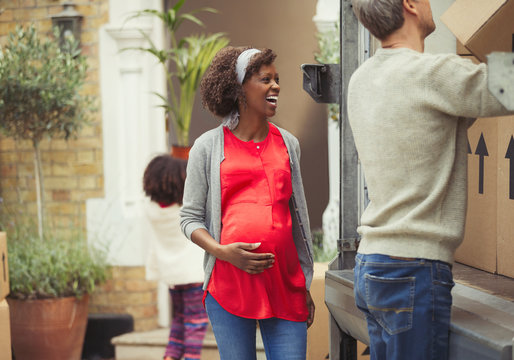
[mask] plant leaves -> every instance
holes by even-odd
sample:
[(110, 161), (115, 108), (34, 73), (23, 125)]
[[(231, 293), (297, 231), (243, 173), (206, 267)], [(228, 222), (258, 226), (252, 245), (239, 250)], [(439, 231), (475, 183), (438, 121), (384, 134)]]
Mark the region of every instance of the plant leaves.
[(175, 131), (179, 145), (187, 145), (189, 128), (196, 92), (202, 76), (207, 69), (215, 54), (230, 42), (222, 32), (208, 35), (195, 35), (187, 36), (177, 39), (177, 31), (184, 21), (192, 22), (199, 26), (205, 25), (195, 14), (201, 12), (218, 13), (216, 9), (209, 7), (203, 7), (188, 12), (182, 13), (185, 0), (180, 0), (170, 6), (169, 10), (162, 12), (151, 9), (140, 11), (138, 16), (155, 16), (159, 18), (168, 31), (171, 44), (170, 48), (158, 49), (148, 36), (145, 37), (150, 46), (137, 49), (149, 53), (157, 58), (163, 67), (166, 76), (168, 96), (156, 93), (162, 102), (159, 106), (166, 110), (169, 115)]

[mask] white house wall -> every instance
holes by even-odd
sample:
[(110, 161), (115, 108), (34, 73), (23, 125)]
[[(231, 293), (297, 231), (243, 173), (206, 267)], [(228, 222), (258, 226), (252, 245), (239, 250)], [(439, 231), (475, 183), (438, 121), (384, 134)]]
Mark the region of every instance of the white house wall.
[(86, 202), (88, 234), (90, 241), (105, 247), (109, 250), (109, 260), (112, 265), (133, 266), (144, 265), (146, 253), (147, 233), (144, 229), (146, 225), (142, 210), (142, 204), (146, 201), (142, 189), (142, 177), (145, 166), (154, 154), (167, 151), (163, 114), (162, 110), (156, 106), (159, 101), (152, 91), (164, 92), (165, 82), (162, 70), (151, 55), (136, 51), (121, 51), (126, 48), (143, 46), (146, 42), (142, 30), (157, 44), (163, 44), (162, 26), (152, 18), (138, 18), (127, 21), (128, 17), (136, 11), (148, 8), (161, 9), (161, 0), (110, 0), (110, 22), (100, 28), (100, 74), (104, 167), (104, 184), (105, 194), (103, 198), (91, 199)]

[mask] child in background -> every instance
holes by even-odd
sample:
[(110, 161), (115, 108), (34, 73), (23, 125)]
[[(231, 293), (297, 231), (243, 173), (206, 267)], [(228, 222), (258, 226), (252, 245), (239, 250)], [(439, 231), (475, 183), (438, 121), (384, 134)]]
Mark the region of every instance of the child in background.
[(145, 213), (149, 221), (153, 235), (151, 239), (146, 265), (147, 279), (160, 281), (168, 284), (172, 303), (172, 323), (169, 338), (164, 357), (165, 360), (192, 359), (200, 359), (202, 345), (208, 323), (208, 319), (202, 301), (203, 294), (202, 285), (204, 276), (202, 263), (204, 251), (186, 238), (181, 232), (179, 222), (179, 213), (182, 200), (186, 170), (186, 161), (167, 155), (159, 155), (152, 159), (146, 168), (143, 179), (143, 187), (146, 195), (152, 200), (146, 204)]

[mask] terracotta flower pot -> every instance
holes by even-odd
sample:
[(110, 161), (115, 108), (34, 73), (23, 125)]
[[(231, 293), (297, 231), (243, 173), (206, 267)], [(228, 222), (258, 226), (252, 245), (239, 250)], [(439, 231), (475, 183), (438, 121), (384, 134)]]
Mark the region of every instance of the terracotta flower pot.
[(190, 146), (184, 146), (172, 145), (171, 152), (171, 156), (182, 159), (187, 160), (188, 160), (189, 154), (189, 152), (191, 148)]
[(80, 299), (73, 297), (37, 300), (25, 300), (7, 299), (10, 310), (11, 336), (14, 355), (17, 360), (37, 359), (42, 360), (80, 360), (86, 330), (88, 310), (88, 302), (89, 298), (86, 294)]

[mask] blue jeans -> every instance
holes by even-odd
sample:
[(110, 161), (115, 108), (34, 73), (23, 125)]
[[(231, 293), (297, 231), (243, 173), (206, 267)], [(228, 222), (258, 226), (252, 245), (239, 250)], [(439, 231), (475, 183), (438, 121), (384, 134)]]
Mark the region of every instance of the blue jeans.
[(407, 359), (426, 360), (444, 360), (448, 359), (449, 333), (452, 299), (451, 290), (454, 285), (451, 266), (444, 262), (422, 259), (405, 259), (373, 254), (369, 255), (357, 254), (354, 272), (355, 281), (354, 286), (356, 305), (366, 316), (370, 342), (370, 360), (403, 360)]
[(258, 320), (266, 355), (267, 360), (305, 360), (306, 356), (307, 329), (306, 322), (297, 322), (274, 318), (259, 320), (243, 318), (232, 314), (223, 309), (213, 297), (208, 293), (205, 300), (206, 310), (214, 332), (221, 360), (256, 360), (256, 325)]

